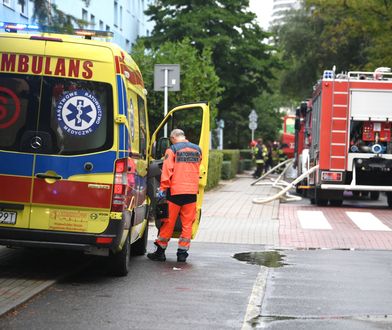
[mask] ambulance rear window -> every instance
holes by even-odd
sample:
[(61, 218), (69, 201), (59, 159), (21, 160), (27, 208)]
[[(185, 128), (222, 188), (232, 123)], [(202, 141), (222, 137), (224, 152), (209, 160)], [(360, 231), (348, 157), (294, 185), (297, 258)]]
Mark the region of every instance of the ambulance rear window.
[(112, 88), (110, 84), (100, 82), (52, 77), (8, 74), (0, 74), (0, 149), (36, 153), (69, 155), (74, 154), (82, 154), (109, 149), (113, 143), (113, 105)]

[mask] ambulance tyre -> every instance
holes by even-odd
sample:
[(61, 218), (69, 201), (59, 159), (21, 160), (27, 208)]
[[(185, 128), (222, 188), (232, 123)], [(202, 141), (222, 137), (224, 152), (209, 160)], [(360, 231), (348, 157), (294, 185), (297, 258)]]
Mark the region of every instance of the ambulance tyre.
[(110, 271), (113, 276), (118, 276), (118, 277), (127, 275), (129, 271), (131, 254), (130, 238), (128, 234), (125, 242), (123, 247), (122, 250), (116, 253), (111, 253), (109, 257), (109, 266)]
[(140, 256), (145, 254), (148, 240), (148, 223), (147, 223), (144, 231), (142, 237), (132, 244), (131, 253), (131, 255), (136, 256)]
[(318, 188), (317, 190), (316, 188), (315, 193), (315, 202), (317, 206), (327, 206), (328, 204), (328, 199), (321, 198), (320, 195), (321, 194)]

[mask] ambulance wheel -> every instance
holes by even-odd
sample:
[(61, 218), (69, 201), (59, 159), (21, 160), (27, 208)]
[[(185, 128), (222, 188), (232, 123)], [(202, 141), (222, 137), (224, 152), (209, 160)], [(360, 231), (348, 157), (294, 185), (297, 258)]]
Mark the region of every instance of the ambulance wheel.
[(371, 191), (370, 194), (370, 199), (373, 200), (378, 200), (380, 195), (380, 192), (378, 191)]
[(147, 223), (143, 233), (142, 237), (138, 239), (135, 243), (132, 244), (131, 253), (132, 255), (137, 256), (143, 255), (146, 253), (146, 249), (148, 240), (148, 228), (149, 226), (147, 221)]
[(130, 266), (131, 248), (130, 243), (130, 239), (129, 235), (128, 235), (125, 242), (123, 247), (122, 250), (116, 253), (111, 253), (109, 257), (110, 270), (113, 276), (125, 276), (128, 274)]

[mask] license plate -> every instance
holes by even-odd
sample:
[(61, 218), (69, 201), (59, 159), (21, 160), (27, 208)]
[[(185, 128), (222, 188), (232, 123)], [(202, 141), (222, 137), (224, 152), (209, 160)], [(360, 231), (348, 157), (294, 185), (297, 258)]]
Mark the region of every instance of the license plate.
[(17, 213), (15, 212), (10, 211), (6, 211), (0, 210), (0, 224), (14, 224), (16, 223)]

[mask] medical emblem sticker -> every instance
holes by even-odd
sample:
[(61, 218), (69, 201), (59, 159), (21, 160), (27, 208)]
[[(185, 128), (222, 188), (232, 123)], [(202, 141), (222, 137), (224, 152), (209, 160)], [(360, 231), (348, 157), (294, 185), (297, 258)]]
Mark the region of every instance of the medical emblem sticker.
[(94, 132), (100, 124), (102, 119), (102, 107), (95, 95), (85, 90), (78, 90), (64, 95), (57, 104), (56, 111), (57, 119), (61, 128), (69, 134), (79, 136), (87, 135)]

